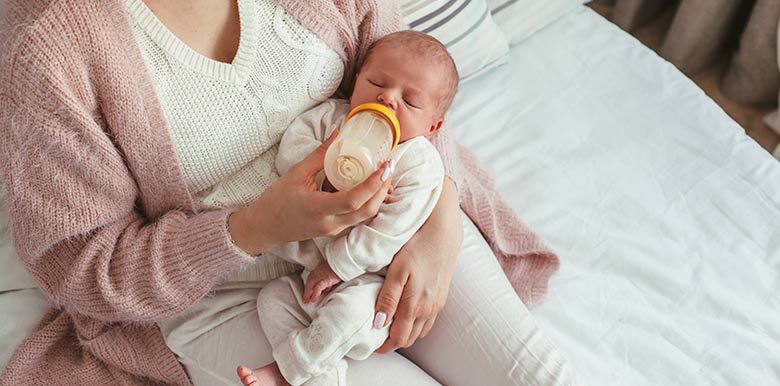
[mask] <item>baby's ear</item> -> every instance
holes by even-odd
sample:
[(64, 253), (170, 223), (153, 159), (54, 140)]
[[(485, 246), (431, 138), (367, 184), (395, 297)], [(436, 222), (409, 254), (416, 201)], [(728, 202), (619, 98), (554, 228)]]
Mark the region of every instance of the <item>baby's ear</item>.
[(441, 128), (444, 122), (443, 118), (441, 118), (433, 122), (429, 129), (428, 135), (429, 137), (436, 132)]

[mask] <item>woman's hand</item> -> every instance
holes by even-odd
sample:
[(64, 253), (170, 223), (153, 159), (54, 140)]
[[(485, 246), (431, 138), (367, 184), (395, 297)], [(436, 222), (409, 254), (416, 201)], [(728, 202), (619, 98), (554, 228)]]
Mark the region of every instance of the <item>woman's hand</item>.
[(423, 226), (395, 256), (388, 269), (385, 281), (377, 299), (374, 328), (382, 327), (395, 317), (390, 330), (390, 336), (376, 352), (381, 353), (391, 352), (400, 347), (405, 348), (410, 346), (419, 338), (425, 337), (431, 329), (447, 298), (450, 282), (462, 241), (462, 227), (456, 189), (453, 182), (446, 178), (441, 196), (432, 214)]
[(387, 193), (390, 186), (392, 170), (388, 164), (384, 165), (363, 182), (349, 191), (331, 193), (319, 191), (314, 177), (323, 169), (325, 152), (337, 135), (337, 129), (329, 139), (278, 179), (253, 203), (231, 214), (228, 221), (228, 226), (232, 237), (237, 246), (249, 254), (257, 254), (271, 250), (275, 246), (286, 242), (304, 240), (327, 235), (336, 235), (344, 229), (375, 216)]

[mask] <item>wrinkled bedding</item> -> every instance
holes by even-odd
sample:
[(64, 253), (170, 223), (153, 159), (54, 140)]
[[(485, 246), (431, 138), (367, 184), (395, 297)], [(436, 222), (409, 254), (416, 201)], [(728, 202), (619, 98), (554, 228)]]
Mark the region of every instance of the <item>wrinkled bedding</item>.
[(522, 217), (562, 257), (561, 269), (552, 281), (548, 300), (533, 313), (573, 363), (584, 385), (780, 385), (780, 163), (758, 145), (704, 93), (675, 68), (640, 43), (584, 6), (511, 49), (508, 64), (463, 84), (449, 120), (456, 137), (475, 152), (495, 174), (499, 188)]

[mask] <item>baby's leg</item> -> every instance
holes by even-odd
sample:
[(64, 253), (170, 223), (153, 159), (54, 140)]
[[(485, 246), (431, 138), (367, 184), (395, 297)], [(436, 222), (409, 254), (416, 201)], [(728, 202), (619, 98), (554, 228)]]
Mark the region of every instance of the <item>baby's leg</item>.
[(377, 275), (365, 275), (340, 285), (316, 303), (306, 304), (302, 303), (303, 282), (299, 276), (279, 278), (264, 288), (258, 299), (258, 311), (262, 327), (269, 341), (274, 348), (274, 357), (281, 372), (290, 383), (297, 385), (310, 380), (314, 383), (320, 375), (330, 378), (335, 377), (344, 380), (334, 370), (346, 367), (345, 356), (355, 359), (365, 359), (386, 340), (388, 328), (376, 330), (372, 327), (375, 300), (382, 283), (382, 278)]
[[(300, 308), (291, 288), (297, 286), (301, 278), (297, 275), (280, 277), (267, 284), (260, 292), (257, 299), (257, 310), (263, 331), (272, 347), (274, 347), (284, 341), (290, 333), (306, 328), (310, 324), (308, 315)], [(247, 386), (276, 386), (289, 385), (282, 375), (276, 362), (273, 362), (265, 366), (252, 370), (240, 364), (236, 371), (243, 384)]]

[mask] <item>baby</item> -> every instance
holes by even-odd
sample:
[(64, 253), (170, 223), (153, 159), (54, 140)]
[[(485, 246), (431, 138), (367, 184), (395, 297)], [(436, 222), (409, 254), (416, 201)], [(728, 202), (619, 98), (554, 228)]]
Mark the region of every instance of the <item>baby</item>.
[(400, 143), (391, 155), (389, 170), (394, 170), (392, 197), (382, 204), (376, 217), (332, 237), (323, 237), (308, 241), (284, 244), (272, 252), (275, 256), (304, 266), (303, 274), (281, 277), (266, 285), (258, 296), (257, 307), (262, 328), (273, 348), (274, 363), (252, 370), (239, 365), (238, 374), (245, 385), (345, 385), (346, 358), (365, 359), (387, 339), (390, 322), (379, 320), (373, 325), (375, 302), (384, 279), (384, 270), (395, 254), (423, 224), (432, 211), (440, 195), (444, 174), (441, 158), (428, 139), (442, 126), (443, 116), (453, 99), (458, 84), (458, 73), (445, 47), (434, 38), (415, 31), (403, 31), (385, 36), (372, 45), (358, 74), (350, 101), (329, 100), (302, 114), (293, 121), (282, 138), (276, 162), (277, 171), (282, 175), (327, 139), (334, 126), (339, 126), (352, 108), (370, 102), (383, 104), (396, 114), (401, 128)]

